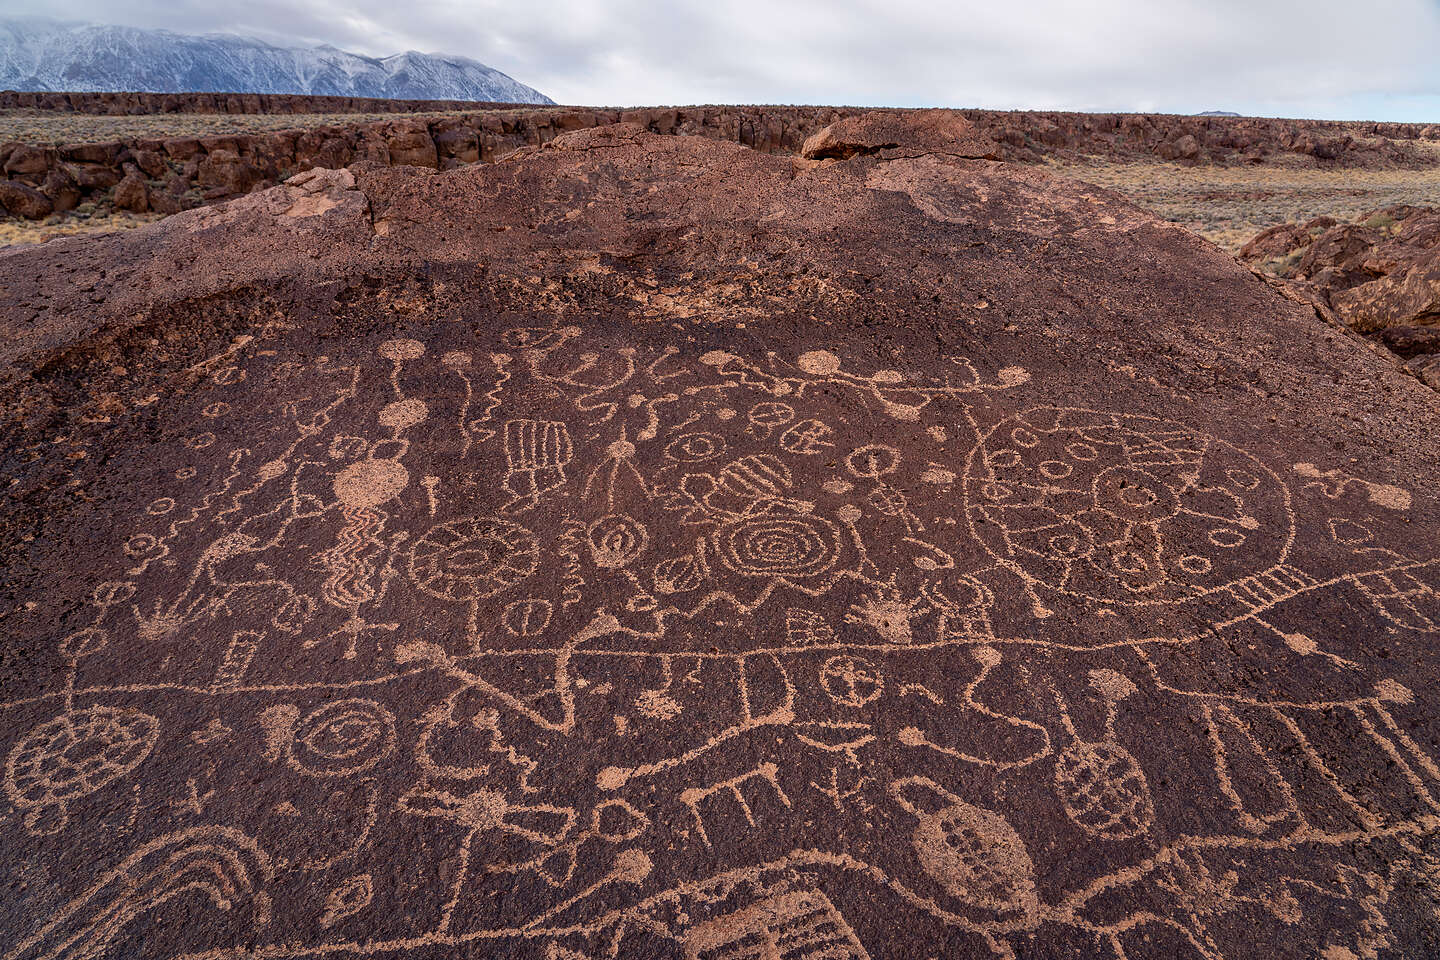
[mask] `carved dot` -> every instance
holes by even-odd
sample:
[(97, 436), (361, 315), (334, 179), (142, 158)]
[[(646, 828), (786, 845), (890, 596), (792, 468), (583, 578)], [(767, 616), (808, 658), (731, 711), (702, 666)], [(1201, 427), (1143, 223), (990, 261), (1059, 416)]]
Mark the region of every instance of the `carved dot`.
[(840, 359), (834, 354), (825, 350), (816, 350), (801, 354), (796, 363), (802, 371), (814, 375), (830, 375), (839, 371), (841, 364)]
[(388, 403), (382, 410), (379, 416), (380, 423), (390, 429), (406, 429), (422, 422), (428, 417), (428, 408), (424, 401), (411, 398)]
[(334, 483), (334, 490), (337, 497), (345, 506), (357, 508), (373, 508), (393, 499), (408, 486), (409, 473), (399, 462), (392, 460), (362, 460), (348, 466), (337, 477)]

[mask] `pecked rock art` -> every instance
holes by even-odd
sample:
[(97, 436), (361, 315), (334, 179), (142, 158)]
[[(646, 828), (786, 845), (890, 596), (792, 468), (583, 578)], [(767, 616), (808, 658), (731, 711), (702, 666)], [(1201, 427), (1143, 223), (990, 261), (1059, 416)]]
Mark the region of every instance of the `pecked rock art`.
[(1440, 633), (1440, 563), (1429, 491), (1369, 476), (1366, 463), (1290, 456), (1179, 403), (1140, 405), (1098, 390), (1082, 404), (1043, 356), (945, 350), (925, 364), (888, 363), (817, 326), (770, 340), (643, 336), (627, 324), (536, 311), (504, 322), (443, 322), (427, 314), (302, 350), (304, 332), (279, 327), (198, 366), (199, 386), (170, 400), (165, 431), (135, 455), (164, 467), (131, 501), (117, 501), (83, 571), (84, 605), (32, 635), (54, 667), (0, 698), (5, 765), (1, 871), (20, 906), (7, 913), (3, 958), (491, 955), (523, 957), (882, 957), (948, 950), (972, 956), (1249, 957), (1260, 941), (1297, 956), (1420, 956), (1436, 914), (1425, 885), (1437, 867), (1440, 777), (1427, 645)]

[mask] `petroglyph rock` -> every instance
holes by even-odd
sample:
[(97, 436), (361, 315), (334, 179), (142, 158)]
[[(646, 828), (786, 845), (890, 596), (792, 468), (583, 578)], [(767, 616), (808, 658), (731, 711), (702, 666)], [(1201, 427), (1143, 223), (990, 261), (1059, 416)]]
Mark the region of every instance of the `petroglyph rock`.
[[(108, 238), (66, 239), (0, 255), (0, 374), (5, 494), (0, 500), (0, 755), (5, 758), (0, 854), (6, 958), (144, 956), (834, 957), (1071, 955), (1146, 958), (1427, 955), (1440, 812), (1435, 644), (1440, 638), (1440, 413), (1430, 389), (1209, 246), (1100, 190), (956, 150), (964, 130), (938, 114), (910, 128), (890, 113), (830, 133), (846, 159), (783, 158), (702, 137), (659, 137), (692, 121), (684, 111), (654, 111), (616, 128), (546, 127), (532, 147), (486, 167), (395, 169), (367, 159)], [(364, 156), (394, 149), (443, 166), (472, 150), (463, 134), (430, 153), (403, 124), (349, 144), (318, 133), (293, 150)], [(730, 140), (780, 144), (794, 129), (746, 129), (738, 112)], [(1136, 142), (1173, 143), (1179, 130), (1127, 118)], [(233, 149), (218, 141), (166, 146), (172, 157)], [(1057, 144), (1078, 128), (1038, 129)]]

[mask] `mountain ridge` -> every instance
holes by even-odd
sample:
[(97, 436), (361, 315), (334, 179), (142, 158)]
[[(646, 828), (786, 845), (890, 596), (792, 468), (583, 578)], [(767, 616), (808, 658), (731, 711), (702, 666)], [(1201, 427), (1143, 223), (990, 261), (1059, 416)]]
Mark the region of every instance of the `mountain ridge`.
[(554, 102), (538, 91), (485, 64), (464, 56), (407, 51), (384, 57), (368, 57), (330, 45), (276, 45), (253, 37), (221, 33), (190, 35), (164, 30), (30, 18), (0, 18), (0, 89), (59, 91), (221, 92), (326, 95), (403, 99), (430, 99), (547, 104)]

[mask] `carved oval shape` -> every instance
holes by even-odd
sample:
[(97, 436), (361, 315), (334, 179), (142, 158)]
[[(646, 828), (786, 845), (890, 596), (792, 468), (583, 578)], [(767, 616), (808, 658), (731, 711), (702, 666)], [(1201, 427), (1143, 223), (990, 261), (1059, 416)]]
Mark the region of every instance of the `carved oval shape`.
[(998, 814), (961, 801), (957, 801), (935, 813), (922, 815), (912, 838), (919, 860), (927, 873), (953, 896), (973, 906), (1001, 913), (1021, 912), (1028, 922), (1033, 921), (1038, 908), (1033, 864), (1021, 839), (1010, 824)]
[(1062, 753), (1056, 763), (1055, 786), (1070, 819), (1088, 833), (1109, 839), (1127, 839), (1143, 833), (1153, 820), (1153, 808), (1146, 778), (1133, 755), (1121, 746), (1112, 742), (1090, 743), (1075, 743)]

